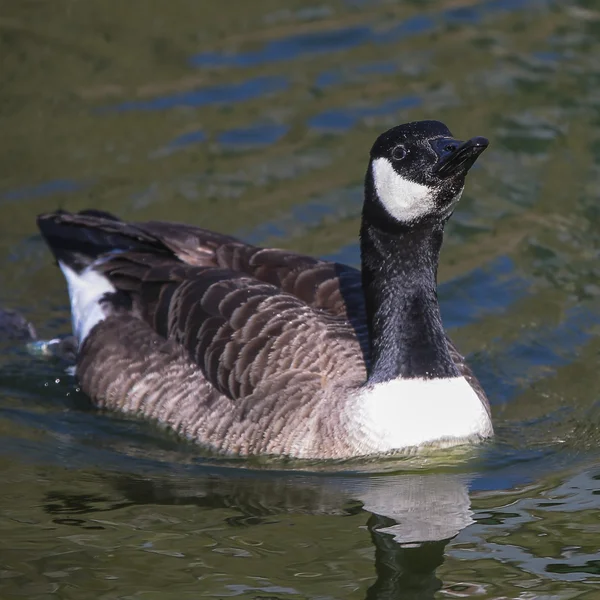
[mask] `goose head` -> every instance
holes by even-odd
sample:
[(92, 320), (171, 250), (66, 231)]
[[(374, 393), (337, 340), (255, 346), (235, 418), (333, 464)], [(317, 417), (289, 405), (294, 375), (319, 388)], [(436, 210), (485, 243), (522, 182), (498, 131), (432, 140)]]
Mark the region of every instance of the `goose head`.
[(478, 157), (488, 147), (488, 140), (480, 136), (463, 141), (454, 138), (446, 125), (437, 121), (419, 121), (396, 126), (379, 136), (371, 149), (369, 166), (366, 177), (364, 214), (371, 223), (384, 229), (391, 227), (412, 228), (423, 226), (443, 225), (451, 215), (463, 191), (466, 175)]

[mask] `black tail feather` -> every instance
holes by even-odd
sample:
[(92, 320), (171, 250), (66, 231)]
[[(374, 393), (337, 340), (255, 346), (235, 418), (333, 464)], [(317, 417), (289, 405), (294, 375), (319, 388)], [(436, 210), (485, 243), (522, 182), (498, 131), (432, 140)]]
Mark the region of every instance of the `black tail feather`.
[(87, 210), (74, 214), (60, 210), (56, 212), (38, 215), (37, 224), (43, 237), (57, 261), (61, 261), (75, 271), (79, 272), (103, 255), (120, 250), (126, 251), (131, 250), (141, 251), (148, 250), (155, 252), (166, 249), (160, 241), (144, 232), (135, 226), (124, 222), (107, 212), (96, 210)]

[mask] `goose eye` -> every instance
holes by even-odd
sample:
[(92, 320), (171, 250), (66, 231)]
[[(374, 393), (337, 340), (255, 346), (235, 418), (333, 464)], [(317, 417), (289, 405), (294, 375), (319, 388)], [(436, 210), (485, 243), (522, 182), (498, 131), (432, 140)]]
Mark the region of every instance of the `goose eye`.
[(402, 145), (397, 145), (392, 151), (392, 156), (393, 160), (397, 160), (398, 161), (403, 159), (407, 155), (407, 151), (405, 147)]

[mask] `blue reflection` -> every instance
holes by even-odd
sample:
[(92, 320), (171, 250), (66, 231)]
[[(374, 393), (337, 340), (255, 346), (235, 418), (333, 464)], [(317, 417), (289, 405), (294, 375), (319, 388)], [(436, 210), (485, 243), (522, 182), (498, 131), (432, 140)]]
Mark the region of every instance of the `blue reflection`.
[(407, 96), (401, 98), (389, 100), (376, 106), (353, 108), (344, 108), (325, 111), (308, 120), (308, 126), (314, 129), (345, 131), (356, 125), (359, 121), (366, 118), (384, 116), (396, 113), (401, 110), (406, 110), (417, 107), (422, 103), (422, 98), (415, 96)]
[(552, 0), (489, 0), (481, 4), (480, 9), (481, 13), (486, 14), (497, 12), (515, 12), (527, 8), (544, 7), (554, 3)]
[(315, 129), (321, 129), (345, 131), (352, 128), (360, 118), (355, 112), (350, 109), (337, 109), (325, 111), (309, 119), (308, 123), (308, 127)]
[(315, 81), (315, 86), (320, 88), (324, 88), (339, 84), (343, 82), (344, 78), (342, 72), (338, 71), (328, 71), (322, 73), (318, 75)]
[(251, 146), (265, 146), (278, 142), (289, 130), (289, 126), (278, 124), (256, 124), (243, 128), (231, 129), (220, 134), (217, 139), (220, 144), (226, 145), (246, 147)]
[(354, 242), (341, 247), (336, 252), (321, 256), (323, 260), (331, 261), (356, 267), (360, 267), (361, 262), (360, 247), (358, 243)]
[(208, 105), (229, 104), (247, 101), (270, 94), (283, 91), (288, 87), (289, 83), (287, 78), (280, 76), (261, 76), (238, 83), (209, 87), (143, 100), (129, 101), (99, 109), (100, 112), (122, 112), (138, 110), (143, 111), (164, 110), (176, 107), (198, 107)]
[(217, 52), (204, 52), (190, 57), (190, 63), (196, 67), (251, 67), (278, 62), (296, 59), (304, 55), (311, 55), (351, 49), (371, 40), (372, 34), (370, 27), (361, 26), (329, 31), (296, 35), (286, 38), (269, 42), (259, 50), (246, 52), (229, 54)]
[(411, 36), (430, 32), (434, 30), (436, 25), (433, 18), (425, 15), (417, 15), (399, 23), (388, 30), (374, 35), (374, 41), (378, 43), (395, 43)]
[(71, 193), (82, 190), (90, 184), (87, 183), (64, 179), (57, 179), (34, 185), (27, 186), (7, 191), (0, 194), (0, 199), (9, 202), (57, 194)]
[(443, 306), (444, 321), (447, 328), (462, 327), (475, 321), (485, 314), (500, 313), (506, 310), (508, 306), (517, 300), (528, 295), (529, 281), (517, 275), (514, 263), (510, 257), (502, 256), (484, 267), (475, 269), (464, 275), (446, 282), (440, 286), (439, 293), (440, 300)]
[(261, 245), (273, 237), (286, 238), (296, 233), (300, 230), (305, 231), (322, 223), (324, 219), (329, 218), (337, 220), (360, 214), (363, 198), (363, 185), (346, 188), (330, 193), (321, 195), (308, 202), (294, 206), (285, 214), (271, 221), (265, 222), (255, 227), (250, 231), (240, 231), (235, 235), (252, 244)]
[(196, 130), (185, 133), (179, 136), (170, 142), (165, 146), (154, 151), (149, 154), (149, 158), (153, 159), (160, 158), (171, 155), (177, 151), (188, 146), (205, 142), (207, 138), (206, 134), (201, 130)]
[(396, 61), (388, 60), (384, 61), (378, 61), (372, 62), (357, 66), (355, 70), (360, 74), (383, 74), (381, 75), (390, 74), (396, 72), (398, 66)]
[(389, 61), (375, 61), (359, 65), (347, 71), (326, 71), (318, 75), (315, 81), (315, 86), (322, 89), (351, 81), (361, 75), (389, 75), (394, 73), (399, 69), (399, 64), (395, 61), (387, 60)]
[(482, 17), (482, 12), (476, 6), (465, 6), (456, 8), (449, 9), (443, 12), (442, 15), (443, 20), (452, 24), (475, 24), (480, 22)]
[(549, 63), (556, 63), (561, 61), (565, 59), (565, 56), (558, 52), (554, 51), (539, 51), (531, 54), (536, 59), (542, 62)]
[(385, 31), (373, 27), (361, 26), (350, 27), (334, 30), (296, 35), (266, 43), (260, 50), (235, 53), (211, 52), (204, 52), (190, 57), (190, 63), (196, 67), (255, 67), (260, 65), (297, 59), (303, 56), (328, 53), (349, 50), (366, 43), (392, 43), (413, 35), (417, 35), (434, 30), (435, 22), (430, 16), (418, 15), (408, 19)]
[(293, 60), (306, 56), (350, 50), (366, 43), (384, 44), (395, 43), (410, 37), (433, 32), (442, 24), (463, 24), (472, 25), (480, 22), (485, 16), (498, 12), (515, 12), (552, 4), (552, 0), (489, 0), (474, 6), (446, 9), (432, 16), (419, 14), (402, 21), (386, 30), (381, 30), (379, 26), (355, 26), (321, 32), (307, 33), (267, 42), (258, 50), (226, 53), (217, 51), (205, 52), (194, 55), (189, 59), (191, 65), (196, 67), (213, 68), (235, 67), (245, 68)]
[(594, 337), (590, 331), (600, 323), (600, 316), (586, 308), (578, 307), (568, 311), (563, 321), (559, 325), (532, 329), (523, 334), (517, 342), (501, 350), (498, 354), (478, 356), (471, 361), (493, 404), (501, 404), (512, 400), (534, 383), (553, 375), (557, 368), (565, 366), (578, 360), (577, 351)]
[(181, 135), (176, 138), (169, 143), (167, 147), (174, 148), (178, 148), (187, 146), (193, 144), (204, 142), (207, 138), (205, 133), (201, 130), (196, 130)]

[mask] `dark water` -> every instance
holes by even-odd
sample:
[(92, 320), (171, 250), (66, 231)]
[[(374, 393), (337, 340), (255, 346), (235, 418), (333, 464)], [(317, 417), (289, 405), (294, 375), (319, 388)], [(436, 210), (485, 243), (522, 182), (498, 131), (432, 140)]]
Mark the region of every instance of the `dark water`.
[(422, 118), (443, 119), (460, 138), (483, 134), (493, 142), (469, 177), (466, 193), (448, 229), (440, 270), (442, 306), (447, 326), (476, 369), (492, 399), (497, 440), (479, 450), (395, 463), (316, 466), (299, 473), (288, 466), (212, 460), (150, 425), (93, 412), (60, 365), (28, 356), (23, 348), (4, 343), (0, 353), (0, 598), (122, 599), (239, 598), (249, 599), (600, 598), (600, 411), (599, 396), (600, 306), (600, 2), (510, 0), (414, 2), (347, 0), (316, 2), (261, 0), (140, 2), (22, 0), (1, 5), (0, 23), (0, 305), (20, 307), (47, 338), (70, 329), (65, 286), (34, 228), (34, 215), (60, 206), (73, 210), (94, 206), (128, 218), (181, 220), (237, 234), (254, 243), (276, 245), (355, 264), (362, 179), (370, 146), (377, 133), (399, 122)]

